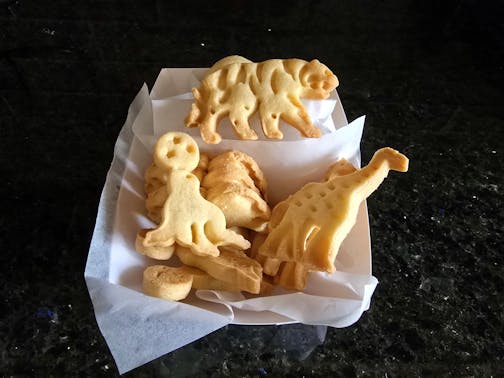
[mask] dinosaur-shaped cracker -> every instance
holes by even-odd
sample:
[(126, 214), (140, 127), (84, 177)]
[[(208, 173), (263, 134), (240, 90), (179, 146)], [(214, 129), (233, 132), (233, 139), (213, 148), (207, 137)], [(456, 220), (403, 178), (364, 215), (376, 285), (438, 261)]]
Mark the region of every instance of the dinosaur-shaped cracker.
[(280, 119), (296, 128), (304, 137), (321, 137), (321, 131), (313, 125), (307, 112), (300, 100), (301, 98), (314, 99), (323, 99), (328, 97), (330, 92), (338, 85), (338, 79), (328, 68), (317, 60), (309, 62), (298, 59), (273, 59), (258, 63), (250, 62), (238, 55), (219, 61), (202, 81), (199, 89), (193, 88), (195, 102), (184, 123), (189, 127), (199, 127), (203, 140), (210, 144), (218, 144), (222, 138), (217, 132), (218, 124), (224, 117), (228, 116), (235, 131), (241, 139), (256, 140), (259, 136), (249, 127), (249, 118), (258, 111), (263, 131), (267, 138), (282, 139), (283, 135), (279, 128)]
[(172, 245), (175, 241), (182, 246), (190, 247), (193, 252), (199, 255), (219, 256), (218, 246), (230, 246), (234, 248), (244, 250), (250, 248), (250, 243), (240, 235), (226, 228), (226, 221), (223, 213), (217, 206), (206, 200), (200, 194), (198, 178), (187, 171), (176, 170), (171, 173), (167, 186), (168, 195), (162, 211), (162, 221), (158, 227), (146, 233), (143, 244), (147, 247), (152, 246), (166, 247)]
[[(405, 172), (408, 168), (408, 160), (405, 156), (390, 148), (384, 148), (377, 151), (368, 165), (362, 169), (347, 175), (334, 177), (328, 181), (321, 183), (309, 183), (289, 198), (287, 204), (279, 203), (280, 210), (277, 215), (273, 210), (272, 219), (276, 224), (259, 249), (259, 254), (281, 260), (303, 263), (307, 269), (331, 272), (335, 270), (333, 263), (341, 243), (355, 223), (359, 205), (365, 199), (379, 186), (390, 170)], [(275, 220), (280, 217), (280, 221)]]
[[(305, 288), (309, 270), (301, 263), (293, 261), (281, 261), (275, 258), (268, 257), (259, 255), (262, 262), (264, 272), (274, 276), (274, 282), (285, 289), (301, 291)], [(354, 166), (345, 159), (341, 159), (330, 166), (325, 174), (324, 181), (327, 181), (339, 176), (347, 175), (353, 173), (357, 170)], [(270, 230), (274, 229), (282, 219), (289, 206), (288, 200), (293, 197), (290, 197), (286, 200), (281, 202), (274, 208), (269, 225)]]
[[(166, 182), (167, 183), (171, 174), (171, 169), (163, 169), (156, 166), (153, 162), (146, 171), (144, 176), (145, 180), (144, 189), (145, 187), (146, 197), (145, 206), (147, 210), (147, 216), (157, 224), (161, 223), (161, 215), (164, 204), (168, 195)], [(192, 172), (198, 179), (201, 182), (206, 173), (209, 160), (208, 154), (200, 153), (200, 158), (197, 167)], [(201, 194), (205, 197), (206, 188), (200, 187)]]

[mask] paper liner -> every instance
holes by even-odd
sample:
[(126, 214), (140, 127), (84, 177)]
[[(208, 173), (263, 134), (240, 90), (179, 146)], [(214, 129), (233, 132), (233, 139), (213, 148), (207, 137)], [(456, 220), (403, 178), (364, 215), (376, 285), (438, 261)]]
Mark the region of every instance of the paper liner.
[[(231, 134), (218, 145), (203, 145), (197, 129), (186, 129), (182, 122), (191, 103), (190, 87), (196, 85), (204, 73), (204, 69), (163, 69), (150, 94), (145, 84), (130, 106), (127, 119), (118, 137), (114, 151), (114, 156), (103, 190), (85, 272), (85, 277), (93, 304), (97, 322), (121, 373), (125, 372), (189, 343), (227, 324), (285, 324), (295, 322), (336, 327), (344, 327), (356, 322), (368, 306), (377, 281), (371, 274), (371, 259), (368, 221), (365, 203), (361, 205), (356, 224), (342, 245), (335, 263), (338, 271), (331, 275), (323, 273), (310, 273), (305, 293), (293, 293), (277, 288), (271, 297), (247, 299), (244, 295), (200, 290), (182, 302), (171, 302), (143, 295), (141, 288), (142, 273), (146, 266), (160, 263), (137, 253), (133, 248), (137, 229), (155, 226), (145, 215), (143, 185), (143, 173), (151, 161), (153, 145), (158, 136), (169, 130), (185, 131), (194, 136), (202, 151), (216, 153), (232, 148), (246, 152), (255, 158), (267, 177), (269, 188), (269, 198), (276, 203), (295, 191), (305, 183), (322, 177), (329, 164), (340, 158), (345, 158), (360, 167), (360, 154), (359, 147), (364, 121), (364, 116), (348, 125), (337, 92), (326, 102), (307, 104), (315, 123), (325, 131), (320, 139), (301, 139), (294, 130), (285, 131), (285, 141), (241, 141)], [(331, 117), (327, 117), (327, 109), (332, 109)], [(167, 264), (178, 264), (175, 258)], [(220, 127), (224, 135), (226, 125)]]

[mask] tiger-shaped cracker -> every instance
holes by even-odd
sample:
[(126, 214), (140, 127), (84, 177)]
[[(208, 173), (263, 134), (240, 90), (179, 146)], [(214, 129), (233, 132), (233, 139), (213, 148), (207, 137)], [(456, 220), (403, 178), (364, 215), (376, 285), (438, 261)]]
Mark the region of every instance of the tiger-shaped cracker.
[(242, 60), (233, 59), (231, 64), (225, 65), (216, 70), (211, 69), (209, 73), (202, 81), (199, 89), (192, 88), (195, 101), (184, 123), (189, 127), (199, 127), (202, 138), (206, 143), (217, 144), (222, 140), (217, 130), (218, 124), (224, 117), (228, 116), (235, 131), (241, 139), (256, 140), (259, 136), (250, 128), (249, 119), (258, 110), (263, 131), (267, 138), (282, 139), (283, 135), (279, 128), (280, 119), (296, 128), (304, 137), (321, 137), (321, 131), (312, 124), (309, 115), (299, 98), (316, 99), (325, 99), (338, 84), (338, 79), (328, 68), (317, 60), (307, 61), (296, 59), (272, 59), (260, 63), (246, 62)]

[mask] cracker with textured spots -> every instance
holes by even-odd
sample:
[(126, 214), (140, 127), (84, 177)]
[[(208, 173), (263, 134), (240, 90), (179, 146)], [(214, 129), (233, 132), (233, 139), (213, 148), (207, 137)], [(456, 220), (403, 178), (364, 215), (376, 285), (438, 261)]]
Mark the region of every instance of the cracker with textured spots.
[(326, 99), (339, 83), (337, 78), (330, 69), (316, 59), (309, 62), (299, 59), (273, 59), (258, 63), (251, 62), (242, 57), (234, 56), (221, 59), (202, 80), (199, 88), (193, 88), (194, 101), (190, 112), (184, 120), (187, 127), (199, 127), (202, 138), (205, 143), (212, 144), (220, 143), (221, 137), (217, 130), (220, 121), (225, 117), (229, 117), (233, 129), (240, 138), (246, 140), (255, 140), (259, 138), (249, 124), (249, 118), (258, 111), (263, 132), (267, 138), (282, 139), (283, 135), (279, 128), (281, 119), (298, 130), (305, 137), (319, 138), (322, 132), (313, 124), (307, 111), (302, 103), (300, 98), (313, 99)]

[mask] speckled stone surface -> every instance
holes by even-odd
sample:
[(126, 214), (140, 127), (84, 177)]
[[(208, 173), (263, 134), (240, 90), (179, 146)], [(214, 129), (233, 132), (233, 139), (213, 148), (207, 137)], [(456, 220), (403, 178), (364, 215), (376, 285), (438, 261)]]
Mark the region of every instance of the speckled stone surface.
[(344, 329), (299, 326), (270, 327), (228, 326), (157, 360), (127, 373), (126, 377), (228, 377), (290, 376), (294, 377), (504, 376), (504, 267), (503, 247), (504, 69), (503, 6), (498, 1), (480, 5), (473, 1), (312, 2), (259, 2), (230, 1), (199, 7), (194, 3), (151, 1), (106, 1), (71, 4), (60, 0), (36, 2), (0, 1), (0, 208), (0, 265), (0, 376), (118, 376), (115, 364), (98, 329), (84, 281), (83, 273), (102, 186), (112, 157), (114, 142), (124, 121), (129, 104), (144, 81), (151, 87), (161, 67), (204, 67), (226, 55), (240, 54), (257, 61), (273, 57), (318, 58), (334, 70), (341, 82), (338, 90), (349, 119), (367, 115), (362, 145), (363, 163), (368, 161), (376, 149), (389, 145), (407, 154), (411, 161), (409, 174), (391, 174), (385, 185), (368, 200), (373, 248), (373, 272), (379, 280), (370, 308), (357, 323)]

